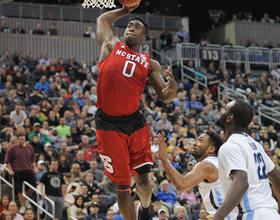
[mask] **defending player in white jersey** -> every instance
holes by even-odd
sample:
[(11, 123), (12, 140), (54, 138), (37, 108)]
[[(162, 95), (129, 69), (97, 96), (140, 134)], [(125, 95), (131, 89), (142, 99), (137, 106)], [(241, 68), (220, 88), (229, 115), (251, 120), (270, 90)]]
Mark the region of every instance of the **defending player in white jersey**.
[(200, 162), (195, 165), (194, 169), (183, 176), (174, 168), (167, 158), (166, 153), (166, 146), (161, 135), (158, 135), (159, 139), (159, 157), (166, 172), (170, 180), (176, 188), (180, 191), (184, 191), (189, 188), (199, 185), (199, 190), (201, 195), (207, 211), (212, 216), (220, 206), (223, 200), (223, 194), (220, 183), (218, 175), (218, 163), (217, 152), (224, 142), (222, 138), (216, 133), (212, 131), (206, 131), (205, 133), (199, 136), (194, 144), (194, 149), (193, 156)]
[(225, 195), (225, 199), (219, 209), (214, 216), (212, 220), (222, 220), (230, 213), (231, 220), (280, 220), (280, 217), (277, 212), (277, 202), (273, 199), (269, 183), (269, 179), (272, 183), (273, 189), (278, 201), (280, 201), (280, 175), (273, 163), (264, 151), (263, 147), (246, 134), (246, 130), (253, 117), (253, 110), (250, 105), (241, 100), (236, 100), (227, 104), (224, 111), (222, 111), (220, 116), (216, 122), (216, 125), (220, 126), (224, 131), (226, 143), (220, 149), (218, 154), (219, 164), (219, 175), (222, 188)]

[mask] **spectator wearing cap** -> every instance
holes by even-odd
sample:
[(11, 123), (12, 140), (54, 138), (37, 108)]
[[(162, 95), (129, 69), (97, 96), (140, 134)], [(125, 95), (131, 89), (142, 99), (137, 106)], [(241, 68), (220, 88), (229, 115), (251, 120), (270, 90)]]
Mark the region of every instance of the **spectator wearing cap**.
[(34, 89), (38, 89), (40, 90), (45, 94), (49, 91), (50, 87), (50, 85), (47, 81), (47, 80), (46, 76), (42, 76), (40, 82), (36, 83)]
[[(92, 203), (95, 204), (95, 203), (99, 204), (99, 209), (98, 214), (103, 215), (101, 216), (105, 216), (108, 210), (107, 205), (106, 207), (106, 202), (104, 201), (101, 202), (100, 200), (100, 196), (98, 194), (94, 194), (90, 197), (92, 198)], [(114, 208), (113, 209), (114, 211)]]
[(41, 124), (37, 122), (36, 122), (33, 127), (33, 131), (29, 136), (29, 140), (33, 140), (33, 136), (35, 135), (39, 136), (39, 142), (43, 144), (44, 146), (46, 143), (50, 143), (50, 140), (47, 135), (46, 135), (42, 133), (40, 133)]
[(77, 151), (79, 148), (79, 146), (77, 145), (78, 144), (72, 141), (72, 138), (71, 134), (68, 134), (66, 137), (67, 151), (71, 153), (72, 153), (73, 156), (75, 156)]
[(65, 137), (62, 137), (64, 136), (58, 134), (58, 131), (56, 127), (52, 128), (52, 135), (49, 136), (50, 141), (53, 147), (54, 147), (58, 150), (60, 150), (60, 147), (62, 143), (66, 141)]
[(160, 209), (160, 211), (159, 209), (157, 213), (158, 215), (158, 219), (161, 220), (167, 220), (168, 218), (167, 219), (167, 214), (165, 210), (164, 209)]
[(157, 193), (157, 200), (161, 202), (161, 204), (167, 207), (169, 211), (169, 214), (172, 214), (173, 212), (173, 206), (174, 204), (178, 204), (178, 201), (174, 193), (169, 192), (168, 190), (169, 186), (169, 182), (167, 180), (163, 180), (161, 183), (161, 187), (162, 191)]
[(39, 160), (37, 163), (37, 167), (35, 176), (36, 178), (36, 183), (39, 184), (41, 178), (44, 173), (47, 172), (46, 165), (44, 160)]
[(90, 214), (85, 217), (85, 220), (100, 219), (106, 220), (104, 219), (106, 218), (102, 215), (98, 214), (99, 210), (99, 205), (100, 207), (99, 203), (95, 202), (94, 201), (90, 208)]
[(28, 107), (29, 105), (32, 109), (32, 106), (37, 105), (41, 105), (39, 104), (43, 101), (43, 97), (39, 92), (39, 88), (34, 88), (33, 93), (30, 94), (28, 101)]
[(188, 161), (187, 168), (187, 172), (192, 171), (194, 167), (195, 163), (194, 165), (194, 162), (190, 161), (189, 163)]
[(59, 121), (60, 125), (56, 127), (58, 131), (58, 133), (64, 137), (66, 137), (66, 136), (71, 134), (71, 127), (65, 124), (65, 118), (63, 117), (61, 117)]
[(49, 164), (51, 160), (52, 159), (56, 159), (58, 158), (58, 154), (56, 149), (52, 147), (51, 143), (46, 143), (44, 146), (44, 154), (43, 154), (45, 158), (46, 165), (50, 165)]

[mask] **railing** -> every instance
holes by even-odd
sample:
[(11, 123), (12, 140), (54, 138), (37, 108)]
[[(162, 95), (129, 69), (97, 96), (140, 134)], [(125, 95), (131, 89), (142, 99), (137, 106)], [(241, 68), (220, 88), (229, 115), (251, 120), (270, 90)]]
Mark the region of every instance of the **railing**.
[(173, 73), (172, 70), (172, 65), (173, 67), (172, 60), (172, 59), (166, 55), (156, 50), (152, 49), (152, 53), (151, 53), (153, 56), (155, 58), (160, 61), (160, 62), (165, 64), (166, 66), (170, 66), (170, 70), (172, 74)]
[[(193, 81), (198, 83), (198, 84), (203, 86), (205, 89), (207, 86), (207, 77), (204, 75), (188, 67), (183, 65), (182, 67), (181, 65), (181, 79), (183, 83), (185, 77)], [(184, 70), (186, 70), (193, 73), (195, 75), (193, 76), (198, 75), (199, 75), (203, 78), (203, 82), (202, 82), (198, 80), (194, 77), (191, 76), (184, 73)]]
[[(249, 47), (247, 48), (248, 52), (248, 61), (249, 65), (252, 64), (256, 64), (269, 65), (271, 64), (270, 59), (271, 61), (270, 52), (269, 48), (250, 47)], [(271, 66), (270, 67), (271, 69)]]
[(265, 65), (271, 69), (275, 64), (280, 66), (280, 49), (278, 48), (269, 49), (264, 47), (249, 47), (247, 48), (239, 46), (224, 46), (212, 44), (208, 44), (204, 46), (193, 44), (184, 43), (176, 45), (177, 53), (176, 60), (172, 60), (175, 61), (179, 64), (181, 60), (181, 65), (185, 65), (185, 61), (193, 61), (196, 68), (200, 67), (203, 61), (220, 62), (224, 64), (224, 67), (228, 63), (242, 63), (246, 69), (251, 67), (252, 64), (259, 65)]
[(258, 123), (261, 124), (261, 118), (263, 117), (268, 119), (278, 124), (280, 124), (280, 111), (277, 110), (272, 107), (268, 107), (262, 104), (260, 104), (258, 108), (258, 115), (259, 115), (258, 119)]
[[(0, 198), (2, 198), (2, 181), (8, 185), (12, 190), (12, 200), (15, 201), (15, 193), (14, 180), (14, 176), (12, 176), (12, 183), (8, 182), (5, 178), (2, 177), (2, 175), (0, 175)], [(6, 165), (0, 164), (0, 168), (1, 170), (4, 169), (9, 173), (9, 169), (5, 166)]]
[[(29, 53), (33, 51), (35, 57), (39, 58), (42, 54), (42, 52), (47, 51), (50, 59), (62, 57), (66, 60), (71, 57), (69, 56), (75, 55), (77, 61), (80, 62), (85, 61), (90, 67), (98, 57), (100, 53), (100, 48), (98, 44), (97, 40), (88, 38), (65, 37), (61, 36), (53, 36), (55, 37), (45, 35), (41, 36), (40, 35), (12, 34), (0, 33), (0, 48), (4, 48), (12, 52), (18, 49), (22, 50), (22, 55), (25, 56)], [(143, 52), (150, 54), (152, 46), (151, 41), (143, 41), (142, 46)]]
[(280, 48), (272, 48), (271, 51), (271, 61), (273, 65), (280, 65)]
[(218, 87), (218, 101), (220, 102), (221, 95), (225, 94), (220, 90), (223, 88), (223, 91), (226, 91), (227, 98), (232, 101), (233, 100), (235, 100), (239, 98), (244, 99), (242, 100), (247, 101), (247, 99), (246, 95), (244, 95), (231, 88), (229, 88), (229, 87), (222, 84), (219, 84)]
[(207, 46), (198, 45), (198, 51), (197, 55), (199, 56), (198, 58), (198, 62), (197, 64), (199, 68), (201, 65), (201, 61), (204, 60), (220, 61), (222, 57), (222, 49), (221, 45), (211, 44), (207, 44)]
[(247, 50), (245, 47), (241, 46), (233, 46), (235, 47), (225, 45), (222, 49), (222, 58), (223, 64), (225, 67), (227, 63), (239, 63), (237, 62), (244, 64), (244, 65), (246, 69), (250, 67), (247, 66), (247, 58), (248, 60), (247, 54)]
[(198, 59), (197, 61), (198, 55), (198, 49), (196, 44), (192, 43), (181, 43), (183, 44), (179, 44), (176, 46), (177, 50), (177, 56), (178, 60), (180, 57), (182, 61), (181, 65), (186, 61), (192, 61), (196, 64), (198, 63)]
[[(52, 207), (52, 214), (47, 211), (38, 204), (39, 202), (39, 197), (41, 194), (41, 192), (35, 188), (30, 184), (28, 182), (24, 181), (22, 185), (23, 189), (22, 195), (30, 202), (37, 207), (37, 219), (40, 219), (40, 216), (39, 209), (45, 213), (46, 214), (53, 219), (54, 217), (55, 219), (55, 203), (51, 199), (46, 196), (45, 197), (46, 200), (50, 203), (51, 203)], [(32, 189), (32, 190), (36, 192), (37, 199), (37, 203), (32, 199), (25, 194), (25, 185)]]

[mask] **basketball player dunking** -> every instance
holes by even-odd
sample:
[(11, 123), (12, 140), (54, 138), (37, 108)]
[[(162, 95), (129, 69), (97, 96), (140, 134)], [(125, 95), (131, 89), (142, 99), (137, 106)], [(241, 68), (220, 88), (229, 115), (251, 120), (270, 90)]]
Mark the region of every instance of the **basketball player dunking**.
[(140, 98), (145, 86), (147, 77), (149, 77), (151, 84), (162, 101), (168, 103), (175, 97), (177, 89), (176, 83), (168, 67), (167, 71), (167, 86), (161, 76), (162, 71), (159, 63), (151, 59), (149, 55), (139, 51), (141, 43), (145, 40), (149, 30), (148, 24), (141, 18), (133, 18), (129, 23), (124, 33), (124, 43), (121, 43), (117, 38), (112, 35), (112, 31), (109, 25), (132, 11), (139, 6), (133, 7), (125, 7), (104, 13), (97, 20), (97, 39), (101, 48), (101, 52), (98, 65), (100, 74), (98, 79), (97, 90), (98, 100), (96, 104), (98, 109), (95, 116), (97, 132), (97, 139), (98, 151), (104, 164), (105, 169), (104, 171), (110, 180), (116, 184), (117, 196), (118, 203), (121, 214), (125, 220), (136, 220), (136, 214), (132, 199), (130, 195), (130, 173), (133, 175), (136, 182), (136, 189), (141, 201), (141, 206), (137, 218), (143, 220), (151, 218), (149, 209), (151, 197), (152, 189), (149, 183), (147, 174), (150, 170), (150, 166), (153, 162), (151, 157), (150, 138), (148, 127), (144, 117), (137, 111)]

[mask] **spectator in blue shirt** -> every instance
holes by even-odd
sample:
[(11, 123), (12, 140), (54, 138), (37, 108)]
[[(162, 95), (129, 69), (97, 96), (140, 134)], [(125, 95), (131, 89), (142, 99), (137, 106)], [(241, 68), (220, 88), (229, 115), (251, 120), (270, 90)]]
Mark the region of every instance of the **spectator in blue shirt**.
[(193, 85), (190, 83), (188, 78), (186, 78), (185, 77), (184, 82), (182, 82), (184, 86), (184, 88), (186, 91), (190, 91), (191, 88), (193, 88)]
[(50, 85), (47, 81), (47, 80), (46, 76), (42, 76), (41, 79), (41, 81), (37, 83), (36, 84), (34, 88), (34, 89), (38, 89), (42, 91), (44, 94), (48, 92), (50, 89)]
[(202, 111), (203, 107), (202, 103), (199, 101), (197, 101), (197, 96), (194, 94), (192, 94), (191, 97), (191, 101), (189, 103), (191, 108), (193, 108), (197, 110), (198, 111)]
[(169, 182), (167, 180), (163, 180), (161, 183), (161, 187), (162, 191), (157, 193), (157, 200), (161, 202), (161, 204), (165, 206), (169, 209), (169, 213), (172, 214), (173, 212), (173, 205), (175, 204), (179, 204), (177, 199), (174, 193), (168, 191), (169, 186)]
[(82, 96), (82, 94), (81, 90), (79, 90), (77, 92), (76, 91), (77, 97), (72, 100), (73, 104), (76, 100), (79, 104), (79, 108), (83, 107), (84, 105), (85, 107), (85, 100)]
[(75, 83), (70, 84), (70, 87), (72, 87), (75, 93), (76, 92), (79, 91), (77, 90), (83, 91), (83, 87), (81, 85), (81, 80), (80, 79), (76, 79)]
[(183, 108), (186, 109), (190, 110), (190, 107), (187, 101), (184, 99), (183, 94), (182, 92), (178, 92), (177, 95), (177, 99), (174, 101), (173, 102), (175, 106), (179, 106), (180, 108), (180, 101), (183, 100), (184, 101), (184, 105)]

